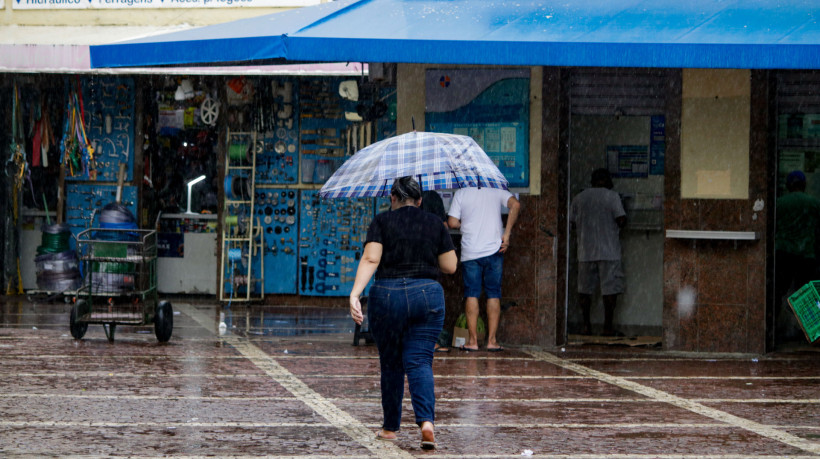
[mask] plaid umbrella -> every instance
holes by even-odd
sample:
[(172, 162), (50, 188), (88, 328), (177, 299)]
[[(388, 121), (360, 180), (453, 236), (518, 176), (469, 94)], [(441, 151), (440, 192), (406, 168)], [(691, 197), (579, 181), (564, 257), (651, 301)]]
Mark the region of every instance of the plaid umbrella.
[(424, 190), (451, 189), (469, 187), (486, 187), (508, 189), (508, 182), (498, 168), (481, 148), (471, 137), (452, 134), (421, 132), (414, 131), (377, 142), (359, 151), (346, 161), (328, 180), (319, 192), (320, 196), (330, 198), (388, 196), (394, 179), (410, 175), (418, 180)]

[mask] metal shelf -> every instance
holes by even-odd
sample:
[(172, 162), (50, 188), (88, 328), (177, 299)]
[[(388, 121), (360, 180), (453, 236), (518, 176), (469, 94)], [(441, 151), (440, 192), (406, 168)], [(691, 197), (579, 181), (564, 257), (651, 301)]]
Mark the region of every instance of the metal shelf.
[[(254, 208), (255, 202), (256, 148), (251, 148), (252, 153), (249, 159), (250, 165), (235, 166), (230, 163), (235, 160), (226, 152), (225, 165), (225, 177), (242, 170), (251, 171), (247, 176), (250, 180), (249, 199), (231, 199), (226, 197), (223, 202), (223, 218), (227, 218), (230, 214), (230, 207), (247, 206), (249, 216), (244, 230), (246, 236), (236, 237), (232, 233), (232, 225), (223, 225), (221, 238), (222, 252), (219, 286), (219, 296), (221, 301), (248, 301), (259, 300), (264, 297), (264, 261), (260, 262), (262, 266), (258, 277), (254, 275), (253, 266), (257, 251), (260, 243), (256, 241), (258, 221)], [(257, 132), (229, 132), (227, 136), (227, 151), (229, 152), (234, 139), (246, 138), (249, 145), (256, 145), (257, 139)], [(230, 251), (238, 249), (242, 254), (243, 260), (238, 268), (229, 260)], [(253, 286), (259, 284), (259, 296), (253, 294)], [(226, 292), (225, 283), (231, 279), (230, 292)], [(236, 293), (243, 285), (245, 292)], [(230, 269), (230, 274), (225, 272)]]
[(193, 213), (189, 214), (185, 213), (171, 213), (167, 214), (161, 214), (160, 219), (189, 219), (212, 220), (216, 220), (218, 215), (214, 214), (203, 214)]
[(666, 238), (687, 239), (716, 240), (760, 240), (760, 234), (756, 232), (732, 231), (712, 231), (690, 230), (666, 230)]

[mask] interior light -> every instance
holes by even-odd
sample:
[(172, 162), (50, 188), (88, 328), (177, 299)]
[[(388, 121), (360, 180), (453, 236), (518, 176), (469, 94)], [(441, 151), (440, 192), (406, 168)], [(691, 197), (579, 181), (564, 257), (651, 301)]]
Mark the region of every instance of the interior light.
[(204, 175), (202, 175), (193, 179), (187, 183), (187, 209), (186, 213), (189, 214), (193, 213), (191, 210), (191, 200), (192, 190), (193, 186), (202, 181), (207, 177)]

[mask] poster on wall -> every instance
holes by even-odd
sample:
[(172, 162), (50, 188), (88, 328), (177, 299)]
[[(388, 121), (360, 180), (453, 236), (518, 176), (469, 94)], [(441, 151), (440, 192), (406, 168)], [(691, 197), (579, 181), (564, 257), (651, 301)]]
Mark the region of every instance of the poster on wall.
[(655, 115), (651, 117), (650, 148), (650, 156), (649, 175), (664, 175), (665, 159), (665, 115)]
[(208, 8), (286, 7), (297, 7), (315, 5), (319, 4), (321, 0), (12, 0), (13, 10), (54, 10), (77, 9), (153, 9)]
[(613, 178), (644, 178), (648, 177), (649, 169), (649, 153), (647, 145), (608, 145), (606, 148), (606, 154), (608, 169)]
[(529, 186), (529, 95), (530, 74), (528, 69), (428, 69), (425, 76), (426, 96), (426, 131), (469, 135), (480, 145), (508, 180), (511, 188), (524, 188)]

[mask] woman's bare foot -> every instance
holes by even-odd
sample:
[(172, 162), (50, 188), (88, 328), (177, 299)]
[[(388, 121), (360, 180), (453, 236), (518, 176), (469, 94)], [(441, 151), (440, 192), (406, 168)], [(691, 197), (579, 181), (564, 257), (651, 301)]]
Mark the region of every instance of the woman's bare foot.
[(421, 432), (422, 436), (421, 443), (421, 448), (425, 450), (434, 450), (437, 446), (435, 440), (434, 428), (433, 423), (428, 421), (424, 421), (421, 426)]
[(376, 436), (377, 438), (382, 440), (393, 441), (397, 440), (397, 435), (395, 431), (390, 431), (382, 429), (377, 432)]

